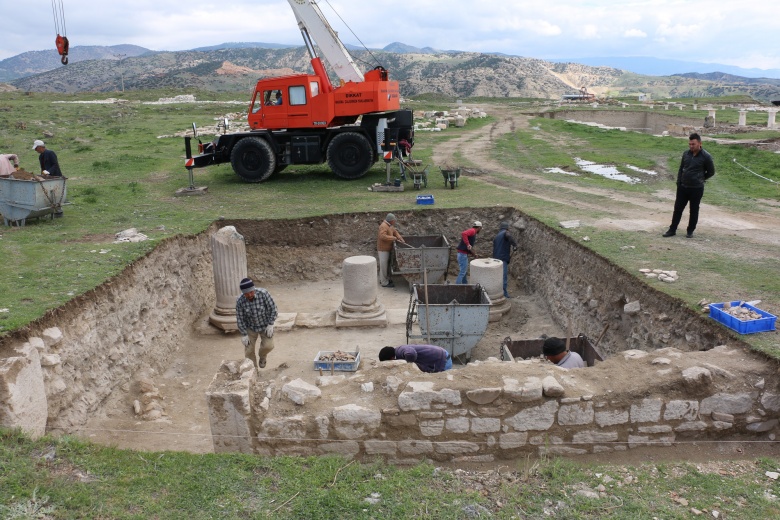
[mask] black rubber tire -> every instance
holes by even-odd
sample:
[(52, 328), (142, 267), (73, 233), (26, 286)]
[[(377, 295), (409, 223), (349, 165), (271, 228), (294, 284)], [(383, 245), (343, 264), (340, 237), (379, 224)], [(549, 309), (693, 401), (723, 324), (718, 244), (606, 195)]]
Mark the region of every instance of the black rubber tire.
[(231, 162), (233, 169), (237, 175), (247, 182), (256, 183), (262, 182), (269, 178), (275, 171), (277, 167), (275, 155), (271, 147), (265, 140), (255, 137), (247, 137), (238, 141), (231, 152)]
[(373, 164), (372, 147), (369, 141), (361, 134), (353, 132), (344, 132), (334, 137), (327, 147), (327, 161), (330, 168), (337, 176), (346, 179), (356, 179), (365, 175)]

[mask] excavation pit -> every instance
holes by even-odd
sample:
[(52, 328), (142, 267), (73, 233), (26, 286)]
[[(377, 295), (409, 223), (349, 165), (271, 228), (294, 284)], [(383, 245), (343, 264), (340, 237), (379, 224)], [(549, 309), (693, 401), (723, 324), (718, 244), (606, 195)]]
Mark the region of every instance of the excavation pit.
[[(445, 373), (424, 374), (412, 364), (376, 361), (381, 346), (404, 344), (409, 285), (397, 276), (395, 289), (378, 288), (378, 297), (388, 313), (386, 327), (336, 329), (336, 312), (343, 297), (341, 266), (346, 258), (375, 254), (376, 230), (385, 213), (355, 213), (276, 221), (220, 221), (198, 236), (170, 238), (112, 280), (0, 340), (0, 422), (35, 432), (69, 433), (120, 447), (154, 450), (239, 451), (269, 455), (334, 453), (357, 458), (380, 456), (402, 464), (421, 460), (483, 462), (549, 453), (565, 455), (612, 453), (638, 448), (720, 440), (767, 441), (777, 435), (780, 398), (775, 364), (754, 353), (732, 333), (562, 234), (512, 208), (394, 211), (402, 235), (442, 234), (451, 242), (476, 219), (486, 223), (476, 245), (486, 249), (501, 221), (510, 221), (520, 246), (510, 265), (511, 312), (490, 325), (472, 352), (472, 362)], [(209, 241), (214, 231), (231, 224), (246, 240), (248, 274), (273, 295), (281, 314), (267, 368), (258, 372), (242, 363), (243, 348), (236, 334), (225, 334), (207, 323), (216, 302)], [(606, 360), (590, 368), (566, 371), (537, 359), (505, 364), (497, 358), (502, 339), (566, 335), (563, 325), (593, 338), (610, 325), (598, 347)], [(323, 350), (361, 351), (361, 364), (357, 372), (322, 376), (311, 365), (316, 353)], [(18, 393), (23, 376), (26, 395)]]

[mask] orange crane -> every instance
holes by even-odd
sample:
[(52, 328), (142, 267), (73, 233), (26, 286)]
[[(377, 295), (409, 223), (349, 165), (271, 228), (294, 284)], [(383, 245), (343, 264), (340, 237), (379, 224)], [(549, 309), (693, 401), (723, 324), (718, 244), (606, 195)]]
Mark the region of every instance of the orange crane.
[[(189, 137), (185, 137), (186, 165), (188, 169), (230, 162), (236, 175), (249, 182), (262, 182), (289, 165), (327, 163), (331, 170), (340, 178), (355, 179), (363, 176), (380, 157), (391, 157), (397, 143), (403, 140), (414, 145), (413, 111), (400, 108), (399, 82), (390, 80), (387, 69), (378, 66), (365, 73), (361, 72), (314, 0), (287, 0), (294, 12), (311, 60), (314, 74), (300, 74), (260, 79), (255, 86), (248, 111), (249, 132), (225, 133), (212, 142), (199, 146), (199, 155), (192, 157)], [(314, 42), (340, 80), (338, 85), (332, 84), (321, 58), (316, 54)]]

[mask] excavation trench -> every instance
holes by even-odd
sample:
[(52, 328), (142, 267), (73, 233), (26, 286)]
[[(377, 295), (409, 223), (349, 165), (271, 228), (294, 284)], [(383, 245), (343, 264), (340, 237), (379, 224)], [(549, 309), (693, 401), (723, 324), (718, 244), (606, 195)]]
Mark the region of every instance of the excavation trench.
[[(0, 424), (21, 426), (32, 432), (70, 433), (121, 447), (152, 450), (235, 451), (270, 455), (335, 453), (350, 457), (381, 456), (398, 463), (422, 460), (481, 462), (541, 453), (580, 455), (719, 441), (771, 442), (778, 432), (780, 397), (775, 364), (754, 353), (726, 329), (560, 233), (512, 208), (463, 209), (395, 211), (400, 230), (407, 235), (444, 235), (453, 246), (475, 219), (486, 224), (476, 245), (486, 254), (501, 221), (509, 221), (520, 245), (510, 265), (511, 311), (490, 325), (472, 353), (471, 362), (446, 373), (424, 374), (412, 364), (376, 362), (380, 347), (405, 343), (409, 287), (402, 277), (393, 289), (378, 288), (389, 321), (386, 327), (336, 329), (334, 316), (343, 295), (341, 268), (346, 257), (375, 254), (376, 230), (385, 213), (352, 213), (302, 219), (218, 221), (198, 236), (170, 238), (108, 282), (0, 341)], [(249, 276), (271, 292), (284, 318), (277, 322), (276, 349), (269, 355), (267, 368), (257, 372), (242, 363), (243, 349), (236, 334), (224, 334), (207, 323), (216, 300), (209, 237), (223, 226), (234, 226), (245, 239)], [(606, 360), (586, 369), (566, 371), (537, 359), (520, 362), (500, 361), (503, 339), (524, 340), (546, 335), (584, 334), (594, 341), (607, 328), (597, 347)], [(320, 350), (360, 350), (362, 361), (357, 372), (319, 373), (312, 363)], [(453, 282), (457, 264), (453, 259), (448, 279)]]

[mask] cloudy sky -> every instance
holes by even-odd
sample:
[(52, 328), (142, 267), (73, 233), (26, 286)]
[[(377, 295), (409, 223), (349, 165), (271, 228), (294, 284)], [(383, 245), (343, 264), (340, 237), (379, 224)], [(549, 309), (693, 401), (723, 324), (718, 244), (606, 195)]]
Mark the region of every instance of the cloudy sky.
[[(499, 53), (546, 59), (616, 56), (643, 56), (765, 69), (780, 68), (780, 16), (772, 3), (728, 0), (639, 0), (631, 1), (609, 0), (506, 0), (502, 1), (428, 0), (319, 0), (320, 8), (345, 43), (380, 48), (396, 41), (418, 47)], [(155, 50), (180, 50), (229, 42), (263, 42), (301, 45), (302, 41), (291, 9), (285, 0), (203, 0), (188, 2), (169, 0), (135, 0), (126, 3), (101, 0), (0, 0), (3, 22), (0, 31), (0, 60), (28, 51), (54, 49), (55, 23), (52, 6), (62, 4), (70, 46), (132, 44)]]

